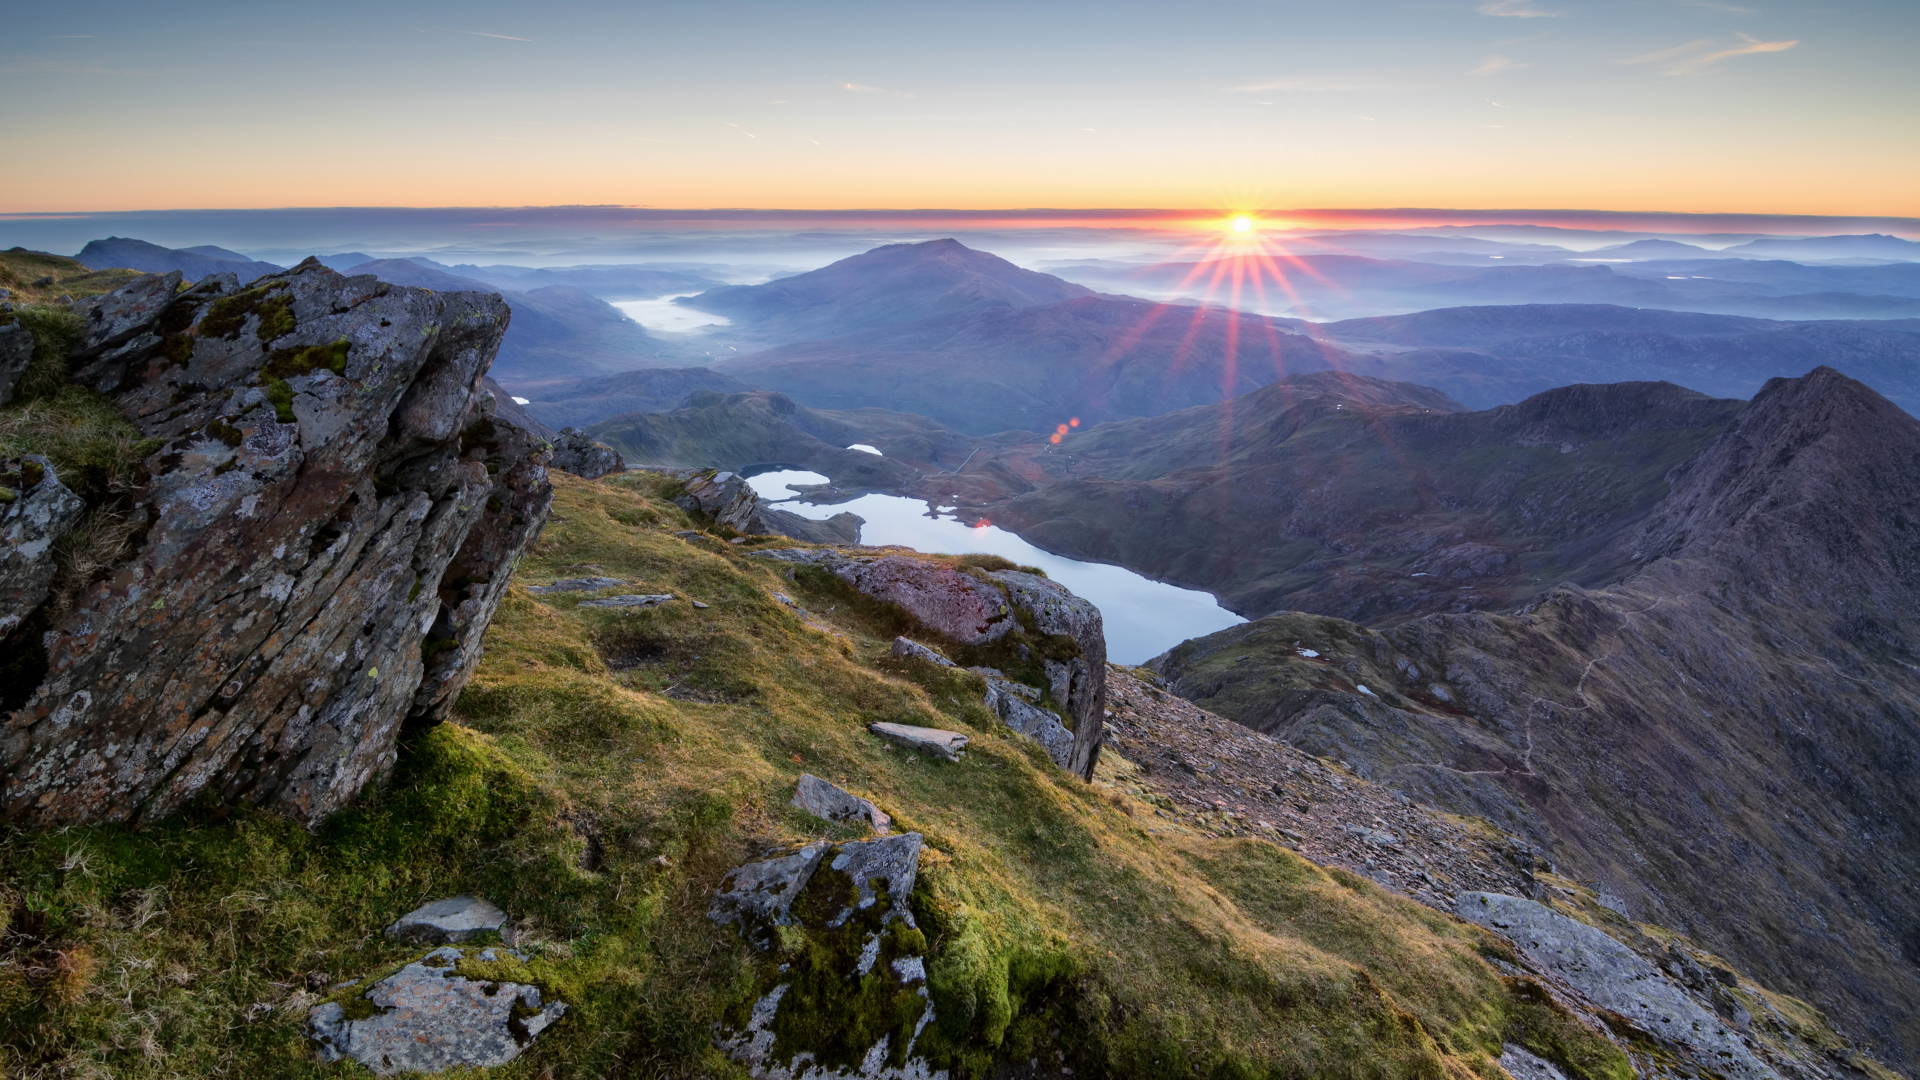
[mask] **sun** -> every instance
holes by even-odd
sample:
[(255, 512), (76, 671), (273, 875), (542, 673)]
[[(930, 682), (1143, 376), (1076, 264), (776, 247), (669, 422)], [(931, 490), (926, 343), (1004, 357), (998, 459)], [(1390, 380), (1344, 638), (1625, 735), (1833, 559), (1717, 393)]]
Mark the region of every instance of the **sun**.
[(1253, 227), (1253, 222), (1251, 218), (1246, 216), (1235, 216), (1229, 223), (1231, 230), (1237, 233), (1249, 233)]

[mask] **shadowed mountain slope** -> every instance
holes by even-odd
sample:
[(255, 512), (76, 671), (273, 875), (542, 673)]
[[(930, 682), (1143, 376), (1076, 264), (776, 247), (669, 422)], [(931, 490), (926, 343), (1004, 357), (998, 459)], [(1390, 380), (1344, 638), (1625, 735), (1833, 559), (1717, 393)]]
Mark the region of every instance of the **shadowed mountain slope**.
[(1017, 428), (1045, 431), (1076, 416), (1086, 423), (1159, 414), (1244, 393), (1293, 372), (1326, 370), (1346, 362), (1346, 352), (1294, 332), (1289, 323), (1211, 309), (1163, 305), (1126, 299), (1085, 297), (1058, 304), (952, 315), (820, 341), (797, 344), (720, 362), (717, 369), (824, 408), (876, 407), (921, 413), (958, 430), (979, 434)]
[(1491, 411), (1473, 413), (1431, 388), (1328, 372), (1293, 376), (1228, 402), (1071, 433), (1057, 448), (1038, 442), (984, 450), (957, 476), (928, 477), (922, 493), (961, 505), (1053, 551), (1077, 558), (1119, 563), (1151, 576), (1213, 591), (1231, 609), (1252, 618), (1281, 609), (1306, 609), (1369, 622), (1518, 601), (1565, 579), (1594, 583), (1616, 576), (1629, 564), (1622, 540), (1666, 492), (1665, 474), (1719, 433), (1745, 403), (1713, 399), (1663, 382), (1564, 387)]
[(566, 384), (560, 383), (537, 388), (527, 408), (548, 425), (586, 427), (624, 414), (667, 411), (686, 406), (688, 396), (703, 389), (729, 394), (752, 390), (745, 382), (703, 367), (645, 368)]
[(1091, 290), (1053, 276), (1026, 270), (993, 255), (971, 249), (950, 238), (920, 243), (883, 246), (814, 271), (754, 286), (726, 286), (679, 301), (686, 306), (729, 317), (744, 331), (780, 342), (832, 336), (939, 316), (1044, 305), (1091, 294)]
[(1822, 368), (1801, 379), (1776, 379), (1665, 479), (1671, 490), (1622, 539), (1632, 567), (1601, 592), (1563, 585), (1517, 614), (1431, 615), (1379, 633), (1338, 619), (1288, 612), (1182, 645), (1155, 662), (1182, 696), (1447, 809), (1481, 815), (1536, 839), (1571, 876), (1595, 883), (1634, 916), (1678, 928), (1825, 1007), (1843, 1030), (1874, 1043), (1896, 1067), (1911, 1067), (1920, 1044), (1920, 809), (1920, 573), (1920, 423), (1859, 382)]

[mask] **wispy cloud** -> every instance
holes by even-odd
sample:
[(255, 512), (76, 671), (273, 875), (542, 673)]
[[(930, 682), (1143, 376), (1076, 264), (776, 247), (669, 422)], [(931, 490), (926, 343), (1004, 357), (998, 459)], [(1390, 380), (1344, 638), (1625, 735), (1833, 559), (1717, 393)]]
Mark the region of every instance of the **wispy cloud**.
[(1507, 71), (1520, 69), (1532, 66), (1530, 63), (1520, 62), (1503, 56), (1495, 55), (1487, 58), (1481, 65), (1465, 73), (1476, 76), (1488, 76)]
[(850, 92), (861, 93), (878, 93), (883, 94), (888, 92), (881, 88), (848, 82), (841, 82), (842, 88)]
[(474, 36), (481, 36), (495, 39), (525, 42), (530, 42), (532, 39), (507, 35), (456, 29), (454, 32)]
[(1681, 3), (1691, 6), (1728, 13), (1743, 14), (1754, 14), (1754, 9), (1714, 0), (1680, 0)]
[(1546, 11), (1531, 6), (1533, 0), (1488, 0), (1476, 9), (1482, 14), (1501, 17), (1528, 18), (1561, 18), (1566, 17), (1564, 12)]
[(1363, 88), (1353, 81), (1314, 76), (1294, 76), (1234, 87), (1229, 91), (1235, 93), (1261, 92), (1310, 93), (1345, 92)]
[(733, 128), (741, 134), (751, 139), (757, 139), (757, 136), (752, 133), (747, 131), (738, 124), (730, 122), (725, 122), (728, 126)]
[(1624, 64), (1659, 64), (1664, 75), (1674, 76), (1692, 74), (1706, 69), (1723, 61), (1741, 56), (1781, 52), (1797, 47), (1798, 40), (1763, 41), (1749, 35), (1736, 33), (1737, 43), (1731, 44), (1712, 38), (1700, 39), (1667, 49), (1622, 60)]

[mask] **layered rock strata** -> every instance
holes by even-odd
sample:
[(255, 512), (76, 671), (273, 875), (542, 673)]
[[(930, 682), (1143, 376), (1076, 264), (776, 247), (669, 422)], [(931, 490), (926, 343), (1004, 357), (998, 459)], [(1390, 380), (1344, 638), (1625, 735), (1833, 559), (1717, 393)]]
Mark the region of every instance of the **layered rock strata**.
[(12, 671), (40, 671), (0, 729), (0, 814), (21, 824), (155, 820), (201, 795), (261, 805), (316, 823), (390, 767), (402, 726), (437, 723), (479, 660), (481, 635), (506, 590), (511, 568), (542, 528), (551, 499), (545, 442), (496, 415), (497, 399), (480, 385), (510, 316), (498, 296), (386, 286), (370, 276), (345, 277), (311, 261), (243, 288), (220, 274), (178, 293), (178, 273), (145, 277), (79, 308), (88, 329), (74, 356), (74, 378), (107, 395), (158, 449), (145, 462), (146, 479), (130, 500), (140, 533), (132, 555), (63, 611), (32, 610), (2, 646)]

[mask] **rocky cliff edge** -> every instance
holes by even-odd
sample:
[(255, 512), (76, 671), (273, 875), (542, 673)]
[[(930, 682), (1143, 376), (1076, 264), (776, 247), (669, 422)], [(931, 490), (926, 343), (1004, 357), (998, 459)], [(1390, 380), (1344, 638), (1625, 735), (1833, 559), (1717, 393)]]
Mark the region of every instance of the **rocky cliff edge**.
[[(479, 659), (480, 638), (506, 590), (510, 570), (542, 529), (551, 500), (546, 442), (495, 414), (496, 397), (480, 385), (510, 318), (499, 296), (389, 286), (370, 276), (345, 277), (312, 261), (241, 288), (232, 275), (214, 275), (181, 292), (179, 273), (140, 277), (112, 294), (75, 306), (86, 327), (71, 360), (73, 379), (109, 397), (157, 448), (144, 460), (145, 480), (129, 497), (137, 540), (129, 557), (59, 610), (38, 600), (0, 645), (11, 676), (0, 735), (0, 816), (19, 824), (155, 820), (202, 796), (266, 806), (311, 823), (339, 808), (392, 764), (402, 728), (440, 721)], [(0, 595), (43, 575), (51, 550), (6, 552)]]

